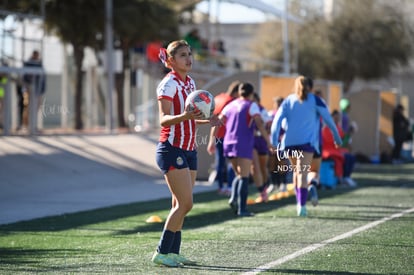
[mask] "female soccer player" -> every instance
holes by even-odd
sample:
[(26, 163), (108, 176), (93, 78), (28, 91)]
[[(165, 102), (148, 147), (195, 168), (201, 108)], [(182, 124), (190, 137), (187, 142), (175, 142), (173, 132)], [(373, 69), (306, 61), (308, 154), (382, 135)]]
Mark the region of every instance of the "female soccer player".
[[(266, 189), (268, 185), (268, 171), (269, 149), (267, 145), (266, 140), (255, 125), (254, 140), (254, 145), (252, 167), (251, 172), (256, 186), (260, 195), (260, 196), (254, 201), (258, 203), (263, 202), (267, 202), (268, 200)], [(259, 106), (260, 114), (265, 126), (265, 129), (269, 129), (272, 119), (268, 114), (264, 107), (260, 103), (260, 96), (256, 93), (254, 93), (253, 101)]]
[(172, 196), (172, 207), (165, 223), (158, 247), (152, 258), (154, 263), (171, 267), (175, 267), (185, 264), (193, 264), (194, 262), (180, 255), (181, 237), (181, 231), (186, 214), (193, 208), (193, 187), (195, 183), (197, 168), (197, 154), (195, 146), (196, 126), (196, 121), (202, 123), (209, 123), (201, 120), (202, 115), (198, 112), (190, 112), (185, 110), (185, 101), (188, 95), (196, 89), (195, 82), (188, 74), (192, 67), (193, 60), (190, 46), (183, 40), (171, 42), (166, 49), (160, 49), (160, 58), (164, 65), (171, 70), (160, 83), (157, 90), (161, 131), (156, 153), (157, 164), (163, 172)]
[[(224, 154), (230, 160), (236, 176), (232, 184), (232, 193), (229, 202), (230, 206), (237, 215), (242, 217), (254, 215), (246, 209), (247, 201), (250, 169), (252, 164), (254, 141), (254, 122), (264, 138), (265, 138), (268, 149), (272, 148), (269, 138), (260, 115), (260, 111), (258, 105), (253, 102), (254, 87), (249, 83), (243, 83), (239, 85), (239, 97), (224, 107), (218, 118), (225, 123), (226, 131), (223, 142)], [(214, 127), (213, 133), (215, 134), (217, 127)]]
[[(271, 127), (271, 140), (273, 145), (279, 149), (283, 150), (283, 152), (277, 150), (276, 154), (281, 158), (289, 158), (291, 164), (289, 169), (293, 171), (293, 182), (296, 189), (297, 211), (297, 216), (307, 216), (306, 204), (308, 193), (308, 185), (307, 178), (310, 168), (314, 151), (319, 152), (319, 119), (321, 116), (334, 135), (336, 144), (341, 145), (342, 141), (339, 135), (334, 122), (325, 103), (310, 91), (311, 85), (311, 80), (303, 76), (300, 76), (295, 79), (293, 94), (289, 95), (283, 102), (276, 114)], [(285, 134), (280, 145), (278, 143), (283, 118), (286, 118), (287, 126)]]

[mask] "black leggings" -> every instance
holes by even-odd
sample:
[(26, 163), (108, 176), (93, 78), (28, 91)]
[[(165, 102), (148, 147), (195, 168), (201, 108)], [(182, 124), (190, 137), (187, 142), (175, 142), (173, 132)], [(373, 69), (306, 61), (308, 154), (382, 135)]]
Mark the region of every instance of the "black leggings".
[(401, 154), (402, 146), (404, 141), (400, 140), (395, 140), (395, 145), (393, 149), (392, 156), (393, 159), (399, 159)]

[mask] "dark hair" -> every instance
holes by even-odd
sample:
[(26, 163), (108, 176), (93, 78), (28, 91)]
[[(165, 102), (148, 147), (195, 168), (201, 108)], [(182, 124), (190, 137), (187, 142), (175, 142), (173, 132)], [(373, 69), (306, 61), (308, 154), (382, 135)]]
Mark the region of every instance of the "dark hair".
[(322, 91), (318, 89), (319, 90), (315, 90), (314, 93), (316, 95), (320, 97), (323, 97)]
[(282, 103), (284, 100), (284, 98), (280, 96), (273, 98), (274, 104), (275, 102), (277, 106), (280, 107)]
[(313, 79), (310, 77), (306, 77), (306, 85), (308, 86), (309, 90), (312, 90), (313, 88)]
[(233, 97), (237, 97), (238, 95), (238, 90), (239, 86), (241, 83), (241, 82), (237, 80), (235, 81), (234, 81), (229, 85), (227, 90), (226, 93), (231, 96)]
[(252, 94), (254, 93), (254, 88), (252, 84), (248, 83), (241, 83), (239, 86), (239, 92), (240, 96), (244, 97), (244, 98), (248, 97)]
[(335, 110), (332, 111), (331, 116), (339, 115), (341, 113), (339, 111), (335, 109)]
[(258, 102), (262, 101), (261, 100), (261, 99), (258, 93), (255, 92), (254, 95), (254, 100)]

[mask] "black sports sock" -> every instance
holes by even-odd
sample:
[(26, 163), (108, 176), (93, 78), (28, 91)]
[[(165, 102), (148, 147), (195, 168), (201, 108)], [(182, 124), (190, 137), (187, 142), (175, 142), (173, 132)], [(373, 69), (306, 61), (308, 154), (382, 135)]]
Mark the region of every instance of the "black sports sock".
[(162, 254), (167, 254), (171, 252), (171, 250), (174, 240), (175, 233), (169, 230), (164, 230), (162, 234), (158, 245), (157, 252), (161, 253)]
[(258, 187), (257, 188), (260, 193), (263, 192), (264, 188), (265, 190), (266, 185), (263, 184), (262, 186)]
[(247, 203), (248, 191), (249, 179), (248, 177), (245, 177), (241, 178), (238, 191), (239, 195), (238, 201), (239, 207), (239, 213), (248, 211), (247, 210), (246, 207)]
[(232, 185), (232, 189), (231, 196), (228, 203), (235, 202), (238, 200), (238, 191), (241, 179), (240, 178), (236, 176), (233, 180)]
[(176, 231), (178, 232), (175, 232), (173, 243), (171, 249), (171, 253), (179, 254), (180, 253), (181, 239), (181, 231)]

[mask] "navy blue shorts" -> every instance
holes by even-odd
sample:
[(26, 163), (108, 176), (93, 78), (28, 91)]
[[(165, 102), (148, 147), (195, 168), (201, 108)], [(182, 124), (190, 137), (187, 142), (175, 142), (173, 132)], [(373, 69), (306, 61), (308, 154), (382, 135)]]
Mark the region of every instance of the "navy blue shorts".
[(321, 152), (318, 153), (315, 149), (314, 155), (313, 153), (313, 158), (316, 159), (321, 158)]
[(179, 169), (188, 168), (191, 170), (197, 170), (197, 150), (191, 151), (187, 151), (177, 147), (172, 146), (168, 141), (164, 142), (158, 142), (156, 150), (156, 160), (159, 167), (165, 175), (169, 171), (175, 169)]
[(300, 155), (300, 152), (315, 153), (316, 151), (313, 146), (312, 146), (308, 143), (307, 144), (288, 146), (286, 146), (284, 150), (288, 152), (290, 157), (293, 157), (297, 155)]
[(265, 139), (263, 137), (259, 136), (255, 136), (254, 139), (254, 147), (259, 155), (267, 155), (269, 154), (269, 150)]
[(319, 145), (319, 154), (315, 149), (313, 157), (315, 159), (321, 158), (322, 152), (322, 147), (323, 146)]

